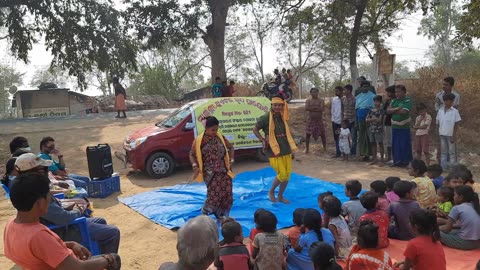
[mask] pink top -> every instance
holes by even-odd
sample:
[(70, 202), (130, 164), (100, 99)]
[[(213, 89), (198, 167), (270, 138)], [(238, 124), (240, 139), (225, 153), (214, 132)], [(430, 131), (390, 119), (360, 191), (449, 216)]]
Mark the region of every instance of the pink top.
[(388, 192), (386, 192), (386, 195), (385, 193), (387, 199), (390, 203), (395, 202), (400, 200), (399, 196), (394, 192), (392, 191)]
[(385, 197), (379, 197), (378, 200), (376, 207), (378, 209), (386, 212), (387, 211), (390, 204), (390, 201)]

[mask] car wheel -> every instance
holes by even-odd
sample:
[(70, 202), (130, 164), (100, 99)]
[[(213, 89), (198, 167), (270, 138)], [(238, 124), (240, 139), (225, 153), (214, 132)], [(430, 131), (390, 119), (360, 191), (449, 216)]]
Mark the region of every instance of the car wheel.
[(167, 177), (173, 173), (175, 168), (175, 164), (173, 158), (169, 154), (161, 152), (157, 152), (159, 153), (155, 153), (148, 158), (146, 166), (146, 170), (149, 176), (156, 179), (163, 178)]
[(256, 158), (258, 162), (268, 162), (269, 160), (267, 156), (263, 153), (261, 148), (258, 148), (256, 154)]

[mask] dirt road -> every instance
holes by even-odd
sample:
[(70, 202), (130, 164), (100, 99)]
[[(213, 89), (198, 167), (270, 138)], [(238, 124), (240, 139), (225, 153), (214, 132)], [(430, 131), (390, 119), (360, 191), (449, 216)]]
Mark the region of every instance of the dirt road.
[[(142, 174), (134, 174), (127, 177), (128, 170), (123, 169), (120, 162), (114, 160), (115, 171), (121, 173), (121, 193), (113, 195), (105, 199), (92, 199), (95, 209), (94, 215), (106, 218), (108, 222), (119, 227), (121, 232), (121, 243), (119, 252), (122, 258), (123, 269), (140, 269), (144, 270), (157, 269), (162, 262), (176, 260), (176, 236), (174, 232), (153, 223), (124, 205), (118, 202), (118, 197), (132, 195), (161, 187), (174, 185), (188, 180), (191, 176), (191, 172), (187, 169), (181, 169), (174, 175), (164, 180), (153, 180)], [(103, 117), (89, 118), (76, 118), (65, 120), (56, 120), (0, 122), (1, 129), (0, 142), (0, 160), (3, 168), (4, 161), (8, 154), (8, 142), (15, 136), (21, 135), (27, 137), (34, 151), (38, 151), (38, 143), (43, 136), (53, 136), (56, 140), (56, 144), (64, 154), (69, 170), (78, 174), (88, 174), (85, 152), (86, 146), (101, 143), (107, 143), (111, 145), (113, 150), (119, 150), (125, 137), (131, 132), (147, 125), (152, 125), (165, 116), (157, 113), (144, 114), (140, 113), (124, 120)], [(345, 162), (329, 159), (330, 153), (318, 152), (307, 156), (301, 153), (297, 154), (296, 160), (294, 164), (294, 171), (316, 178), (342, 183), (349, 179), (360, 179), (365, 185), (373, 180), (384, 179), (389, 176), (398, 176), (407, 179), (406, 170), (375, 167), (357, 162)], [(15, 215), (15, 211), (0, 191), (0, 232), (4, 230), (5, 223)], [(236, 172), (259, 169), (269, 165), (246, 160), (236, 163)], [(3, 245), (0, 245), (0, 269), (15, 269), (14, 264), (4, 256)], [(0, 238), (3, 244), (3, 233), (0, 233)], [(314, 145), (313, 150), (319, 149), (318, 145)]]

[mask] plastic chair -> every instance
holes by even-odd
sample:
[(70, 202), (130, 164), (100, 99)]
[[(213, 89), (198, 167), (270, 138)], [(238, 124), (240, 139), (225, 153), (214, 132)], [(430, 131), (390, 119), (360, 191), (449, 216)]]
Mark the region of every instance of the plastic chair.
[(2, 184), (2, 188), (3, 188), (6, 194), (6, 199), (10, 199), (10, 194), (9, 196), (10, 191), (9, 189), (6, 185)]

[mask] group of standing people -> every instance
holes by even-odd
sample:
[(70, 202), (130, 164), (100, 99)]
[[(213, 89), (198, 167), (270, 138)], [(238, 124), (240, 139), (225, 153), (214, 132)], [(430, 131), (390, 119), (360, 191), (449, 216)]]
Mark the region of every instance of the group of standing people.
[[(413, 160), (411, 131), (412, 127), (415, 131), (414, 147), (417, 159), (425, 154), (425, 162), (429, 165), (430, 157), (430, 130), (432, 118), (427, 112), (427, 106), (421, 103), (416, 106), (418, 117), (414, 118), (413, 103), (404, 85), (393, 85), (386, 88), (386, 97), (377, 94), (374, 87), (363, 76), (358, 78), (359, 88), (353, 91), (353, 85), (339, 86), (335, 87), (335, 96), (331, 102), (331, 117), (333, 134), (336, 148), (334, 158), (342, 157), (347, 161), (350, 155), (357, 156), (360, 160), (369, 161), (373, 164), (382, 164), (386, 163), (392, 166), (405, 167)], [(455, 82), (453, 77), (447, 77), (443, 79), (442, 89), (435, 97), (436, 121), (440, 146), (440, 164), (444, 170), (455, 165), (457, 160), (455, 140), (457, 128), (461, 118), (457, 109), (460, 102), (460, 94), (452, 89)], [(319, 90), (313, 87), (310, 92), (312, 97), (306, 101), (305, 109), (308, 114), (306, 130), (306, 153), (309, 153), (310, 137), (317, 139), (321, 136), (323, 148), (326, 149), (326, 140), (323, 116), (325, 109), (324, 101), (318, 97)]]
[(220, 77), (215, 77), (215, 82), (212, 86), (212, 96), (213, 98), (224, 97), (232, 97), (235, 90), (234, 85), (235, 87), (235, 82), (232, 80), (230, 80), (229, 85), (227, 85), (227, 81), (222, 81)]

